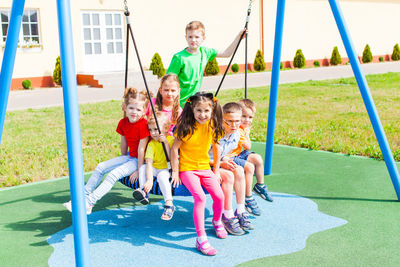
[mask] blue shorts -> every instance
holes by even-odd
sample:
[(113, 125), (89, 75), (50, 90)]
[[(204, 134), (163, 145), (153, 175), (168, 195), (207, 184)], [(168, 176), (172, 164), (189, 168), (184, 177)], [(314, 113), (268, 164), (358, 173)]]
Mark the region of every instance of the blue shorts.
[(234, 163), (244, 168), (244, 166), (247, 161), (249, 155), (254, 153), (256, 153), (248, 150), (244, 150), (237, 156), (233, 157), (233, 159)]

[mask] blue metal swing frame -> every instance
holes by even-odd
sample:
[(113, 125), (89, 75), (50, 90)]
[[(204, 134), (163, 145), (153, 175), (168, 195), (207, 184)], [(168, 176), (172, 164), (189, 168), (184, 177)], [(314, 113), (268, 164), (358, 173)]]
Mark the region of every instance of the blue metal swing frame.
[[(83, 187), (84, 182), (82, 152), (75, 66), (74, 59), (71, 17), (69, 0), (57, 0), (57, 6), (63, 90), (64, 102), (70, 184), (74, 238), (75, 258), (76, 266), (90, 266), (88, 229)], [(362, 71), (340, 7), (337, 0), (329, 0), (334, 17), (347, 53), (372, 125), (399, 201), (400, 199), (400, 189), (399, 174), (391, 151), (366, 81), (365, 76)], [(7, 37), (1, 69), (0, 78), (0, 143), (3, 130), (6, 111), (15, 59), (25, 0), (14, 0), (12, 6)], [(284, 20), (285, 0), (277, 0), (277, 10), (271, 86), (269, 106), (268, 123), (265, 159), (265, 171), (267, 175), (271, 174), (273, 146), (277, 100), (281, 54), (283, 26)]]

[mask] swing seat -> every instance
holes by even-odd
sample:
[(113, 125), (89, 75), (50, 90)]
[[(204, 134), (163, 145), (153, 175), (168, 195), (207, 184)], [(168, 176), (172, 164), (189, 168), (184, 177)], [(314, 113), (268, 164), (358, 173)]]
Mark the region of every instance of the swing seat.
[[(191, 196), (191, 194), (189, 190), (182, 184), (177, 187), (173, 187), (171, 184), (172, 191), (172, 195), (175, 196)], [(138, 189), (139, 187), (139, 183), (138, 179), (135, 183), (132, 184), (129, 179), (129, 176), (123, 178), (119, 180), (122, 184), (133, 189)], [(162, 193), (158, 184), (157, 179), (155, 176), (153, 179), (153, 184), (152, 189), (148, 192), (151, 194), (158, 195), (162, 195)], [(203, 187), (204, 193), (208, 194), (207, 190)]]

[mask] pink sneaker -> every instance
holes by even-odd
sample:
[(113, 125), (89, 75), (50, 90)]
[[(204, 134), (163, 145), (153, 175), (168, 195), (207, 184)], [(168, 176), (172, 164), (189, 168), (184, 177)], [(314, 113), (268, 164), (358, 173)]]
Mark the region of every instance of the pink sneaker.
[(216, 232), (216, 236), (221, 239), (222, 239), (226, 238), (228, 234), (226, 230), (225, 229), (224, 225), (222, 223), (217, 225), (216, 225), (214, 220), (212, 220), (212, 224)]

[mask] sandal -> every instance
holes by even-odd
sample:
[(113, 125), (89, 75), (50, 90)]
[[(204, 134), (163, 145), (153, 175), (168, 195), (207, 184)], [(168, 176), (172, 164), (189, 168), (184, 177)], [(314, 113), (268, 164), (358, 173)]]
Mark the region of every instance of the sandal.
[[(200, 244), (196, 238), (196, 246), (197, 250), (201, 252), (203, 254), (209, 256), (213, 256), (217, 254), (217, 252), (209, 243), (208, 240), (205, 241)], [(205, 245), (207, 245), (208, 243), (208, 246)], [(204, 247), (206, 246), (207, 248)]]
[(161, 217), (161, 219), (167, 221), (172, 219), (175, 209), (175, 207), (174, 206), (164, 205), (164, 209), (163, 213)]
[(221, 239), (222, 239), (226, 238), (228, 234), (226, 230), (225, 229), (224, 225), (222, 223), (218, 225), (216, 225), (214, 220), (212, 220), (212, 224), (216, 232), (216, 236)]

